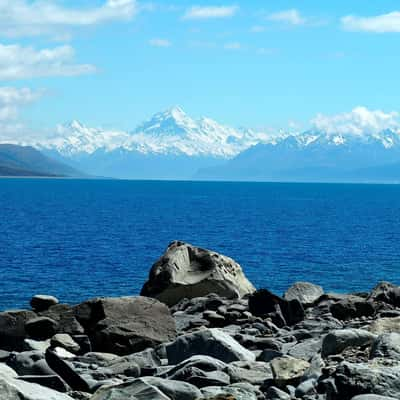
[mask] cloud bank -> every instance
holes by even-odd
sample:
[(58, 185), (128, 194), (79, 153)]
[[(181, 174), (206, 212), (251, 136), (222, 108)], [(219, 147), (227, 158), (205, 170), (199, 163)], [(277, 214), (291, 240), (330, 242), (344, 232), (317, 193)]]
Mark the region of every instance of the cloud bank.
[(367, 17), (363, 17), (350, 15), (346, 16), (341, 19), (342, 26), (345, 30), (352, 31), (368, 32), (377, 33), (400, 33), (400, 11), (395, 11), (389, 13), (375, 16)]
[(60, 35), (60, 29), (70, 27), (89, 26), (103, 23), (115, 20), (128, 20), (134, 16), (137, 11), (137, 7), (136, 0), (107, 0), (102, 6), (89, 8), (65, 7), (52, 0), (36, 0), (32, 2), (27, 0), (0, 0), (0, 34), (10, 37), (33, 36), (52, 34)]
[(0, 80), (12, 80), (33, 78), (55, 76), (74, 76), (91, 73), (95, 72), (96, 68), (92, 65), (88, 64), (73, 64), (75, 52), (71, 46), (67, 45), (37, 50), (33, 47), (25, 47), (18, 45), (6, 45), (0, 44)]
[(400, 130), (400, 121), (398, 112), (386, 112), (379, 110), (369, 110), (368, 108), (359, 106), (355, 108), (350, 112), (329, 116), (318, 114), (311, 122), (314, 129), (324, 131), (330, 134), (352, 134), (357, 135), (372, 134), (376, 134), (388, 129), (398, 131)]

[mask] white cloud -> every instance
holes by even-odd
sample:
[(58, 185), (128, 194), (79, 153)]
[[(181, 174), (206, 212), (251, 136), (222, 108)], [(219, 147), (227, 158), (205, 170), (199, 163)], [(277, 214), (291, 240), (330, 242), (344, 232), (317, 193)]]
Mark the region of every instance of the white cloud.
[(136, 0), (106, 0), (104, 4), (98, 7), (75, 8), (61, 6), (56, 0), (36, 0), (32, 1), (24, 0), (0, 0), (0, 33), (6, 36), (11, 37), (51, 34), (60, 34), (60, 29), (71, 27), (88, 26), (115, 20), (128, 20), (133, 17), (137, 10)]
[(4, 45), (0, 44), (0, 80), (10, 80), (52, 76), (73, 76), (95, 72), (95, 66), (88, 64), (74, 64), (73, 61), (75, 53), (73, 47), (66, 45), (49, 49), (49, 48), (38, 50), (32, 47), (25, 47), (18, 45)]
[(298, 26), (299, 25), (303, 25), (305, 24), (307, 20), (303, 17), (299, 11), (295, 9), (290, 9), (288, 10), (281, 11), (279, 12), (273, 13), (267, 16), (267, 19), (271, 21), (286, 23), (286, 24)]
[(240, 50), (242, 47), (240, 43), (238, 42), (229, 42), (231, 43), (227, 43), (224, 45), (224, 49), (229, 50)]
[(362, 17), (349, 15), (341, 18), (342, 26), (345, 30), (352, 31), (358, 31), (378, 33), (386, 33), (391, 32), (400, 33), (400, 11), (395, 11), (389, 13), (375, 16), (367, 17)]
[(187, 10), (183, 16), (183, 19), (188, 20), (210, 19), (221, 18), (226, 18), (234, 16), (238, 12), (239, 8), (238, 6), (193, 6)]
[(380, 110), (370, 110), (365, 107), (355, 107), (351, 112), (328, 116), (319, 113), (311, 122), (314, 128), (318, 130), (322, 130), (330, 134), (352, 134), (356, 135), (371, 134), (375, 134), (387, 129), (398, 130), (400, 129), (400, 121), (398, 112), (392, 112), (386, 113)]
[(38, 100), (42, 96), (44, 92), (40, 90), (34, 91), (29, 88), (0, 87), (0, 140), (3, 142), (12, 142), (12, 138), (24, 132), (27, 130), (23, 123), (19, 119), (19, 113), (21, 108)]
[(170, 47), (172, 44), (169, 40), (160, 38), (157, 38), (149, 40), (149, 44), (154, 47)]

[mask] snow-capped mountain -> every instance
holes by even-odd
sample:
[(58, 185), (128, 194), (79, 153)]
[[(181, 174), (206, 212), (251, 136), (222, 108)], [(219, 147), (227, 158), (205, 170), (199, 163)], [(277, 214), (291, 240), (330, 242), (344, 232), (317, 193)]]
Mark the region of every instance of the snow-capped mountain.
[(337, 129), (312, 129), (302, 133), (282, 133), (271, 135), (256, 132), (249, 129), (237, 129), (220, 124), (207, 117), (196, 119), (189, 116), (178, 106), (165, 111), (158, 113), (129, 132), (88, 127), (76, 121), (59, 126), (52, 137), (30, 143), (44, 152), (89, 174), (122, 178), (153, 179), (190, 179), (194, 177), (203, 179), (256, 180), (330, 180), (334, 181), (353, 180), (369, 180), (372, 175), (377, 180), (383, 180), (371, 168), (386, 174), (390, 171), (395, 171), (390, 180), (397, 180), (396, 171), (400, 171), (400, 128), (379, 130), (374, 123), (368, 128), (345, 130), (342, 125)]
[(107, 130), (87, 127), (77, 121), (57, 127), (56, 135), (43, 141), (36, 143), (37, 147), (49, 150), (54, 150), (65, 156), (70, 157), (84, 153), (91, 154), (99, 150), (110, 152), (117, 150), (136, 152), (143, 154), (152, 154), (198, 156), (208, 156), (226, 158), (230, 158), (238, 154), (245, 149), (261, 142), (266, 142), (270, 139), (268, 135), (247, 130), (238, 130), (222, 125), (211, 119), (204, 117), (198, 120), (191, 118), (180, 107), (174, 107), (164, 112), (158, 113), (129, 133), (121, 131)]
[(203, 179), (255, 180), (308, 181), (400, 181), (400, 131), (387, 129), (380, 132), (358, 134), (350, 133), (330, 133), (313, 130), (298, 134), (280, 136), (274, 143), (259, 144), (244, 151), (237, 156), (220, 166), (202, 169), (196, 176)]

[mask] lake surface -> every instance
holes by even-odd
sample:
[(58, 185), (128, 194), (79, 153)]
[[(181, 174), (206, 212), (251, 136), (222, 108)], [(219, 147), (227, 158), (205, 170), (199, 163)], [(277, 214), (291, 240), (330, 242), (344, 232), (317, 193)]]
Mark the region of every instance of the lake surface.
[(400, 284), (400, 185), (349, 185), (315, 184), (168, 182), (93, 180), (0, 179), (0, 309), (26, 307), (31, 296), (38, 293), (55, 295), (65, 302), (74, 303), (96, 296), (116, 296), (138, 294), (151, 266), (164, 251), (170, 241), (177, 239), (221, 252), (236, 259), (242, 266), (249, 279), (258, 287), (266, 287), (280, 294), (294, 281), (305, 280), (320, 284), (328, 291), (348, 291), (369, 290), (378, 280), (388, 280)]

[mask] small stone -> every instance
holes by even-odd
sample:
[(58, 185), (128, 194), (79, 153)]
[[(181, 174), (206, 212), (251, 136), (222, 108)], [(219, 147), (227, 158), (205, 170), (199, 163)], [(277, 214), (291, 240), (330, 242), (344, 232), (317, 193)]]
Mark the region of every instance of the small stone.
[(271, 368), (274, 380), (278, 387), (284, 387), (290, 384), (294, 384), (298, 383), (305, 372), (311, 365), (306, 361), (297, 359), (289, 356), (284, 356), (286, 357), (276, 358), (271, 361)]
[(37, 295), (33, 296), (30, 302), (30, 304), (32, 308), (35, 312), (39, 312), (44, 311), (50, 308), (50, 307), (59, 303), (59, 301), (56, 297), (47, 295)]

